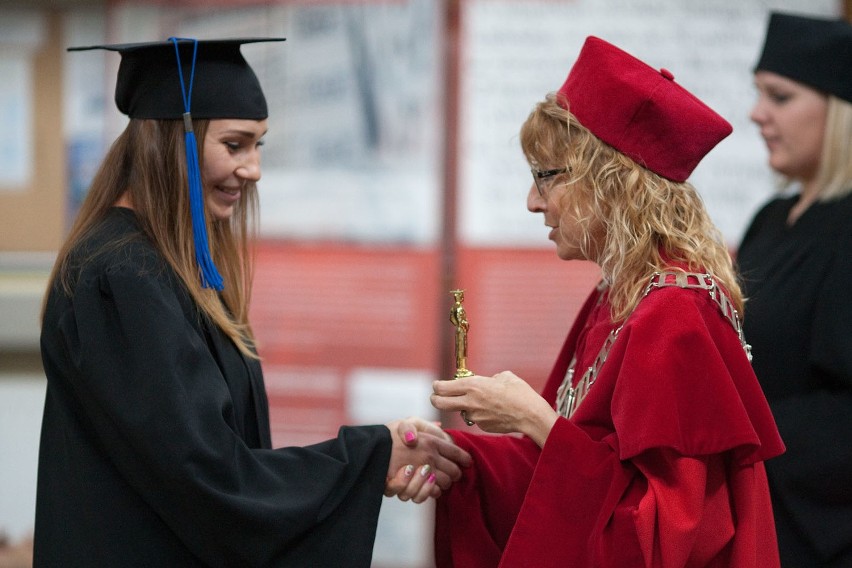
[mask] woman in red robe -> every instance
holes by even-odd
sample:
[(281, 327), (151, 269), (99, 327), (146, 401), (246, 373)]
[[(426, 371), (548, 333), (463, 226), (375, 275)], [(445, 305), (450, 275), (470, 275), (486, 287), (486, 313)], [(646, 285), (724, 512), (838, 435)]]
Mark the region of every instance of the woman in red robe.
[(750, 363), (750, 353), (739, 323), (743, 300), (728, 251), (693, 186), (685, 181), (703, 156), (731, 132), (730, 124), (678, 84), (669, 70), (656, 70), (601, 39), (589, 37), (561, 90), (537, 105), (521, 129), (521, 144), (535, 178), (527, 199), (529, 211), (542, 214), (559, 258), (591, 260), (599, 265), (604, 279), (583, 306), (541, 395), (511, 372), (434, 383), (433, 405), (442, 410), (456, 411), (488, 433), (522, 433), (497, 437), (452, 430), (451, 437), (475, 458), (463, 478), (437, 501), (436, 558), (438, 567), (736, 567), (774, 567), (779, 565), (773, 518), (763, 462), (785, 450)]

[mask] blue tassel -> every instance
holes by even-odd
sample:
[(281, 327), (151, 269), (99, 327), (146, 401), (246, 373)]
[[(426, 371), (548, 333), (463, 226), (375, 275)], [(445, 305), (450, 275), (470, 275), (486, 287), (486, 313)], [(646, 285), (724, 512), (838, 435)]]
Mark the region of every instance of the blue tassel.
[(169, 40), (174, 43), (177, 57), (177, 63), (185, 109), (183, 117), (185, 129), (185, 145), (191, 214), (196, 262), (201, 270), (201, 283), (203, 287), (210, 288), (220, 291), (224, 289), (224, 283), (222, 277), (216, 268), (210, 254), (204, 207), (204, 201), (196, 138), (193, 130), (190, 109), (191, 94), (193, 82), (198, 41), (193, 38), (194, 47), (190, 80), (189, 92), (185, 89), (177, 40), (185, 38), (173, 38)]
[(196, 260), (201, 270), (202, 287), (211, 288), (221, 291), (224, 287), (223, 279), (215, 266), (210, 254), (208, 243), (208, 236), (205, 219), (203, 193), (198, 158), (196, 138), (193, 131), (187, 131), (185, 135), (185, 140), (191, 211)]

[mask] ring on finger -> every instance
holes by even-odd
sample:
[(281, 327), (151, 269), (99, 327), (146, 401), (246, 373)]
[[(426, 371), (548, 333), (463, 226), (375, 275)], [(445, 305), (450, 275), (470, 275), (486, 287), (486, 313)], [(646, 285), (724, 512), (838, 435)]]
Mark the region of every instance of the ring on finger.
[(466, 410), (462, 410), (460, 413), (461, 416), (467, 426), (471, 426), (475, 425), (475, 422), (469, 419), (468, 419), (467, 415)]

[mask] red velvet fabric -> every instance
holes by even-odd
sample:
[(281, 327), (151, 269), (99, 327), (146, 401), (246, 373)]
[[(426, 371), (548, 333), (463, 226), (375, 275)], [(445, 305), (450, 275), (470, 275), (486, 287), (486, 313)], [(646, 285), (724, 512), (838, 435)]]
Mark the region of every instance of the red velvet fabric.
[(730, 124), (691, 93), (675, 82), (672, 73), (664, 69), (658, 71), (606, 41), (590, 35), (586, 41), (565, 82), (557, 94), (559, 103), (577, 117), (580, 123), (599, 138), (653, 172), (677, 182), (685, 181), (703, 157), (733, 130)]
[[(456, 442), (474, 455), (474, 466), (438, 501), (435, 538), (437, 566), (465, 568), (548, 566), (597, 567), (778, 567), (778, 554), (763, 461), (784, 451), (772, 417), (737, 336), (706, 291), (662, 287), (643, 299), (624, 327), (594, 385), (571, 419), (559, 418), (541, 451), (529, 438), (487, 436), (451, 431)], [(586, 302), (542, 393), (552, 403), (575, 349), (578, 373), (590, 365), (613, 326), (607, 300), (597, 305), (595, 293)]]

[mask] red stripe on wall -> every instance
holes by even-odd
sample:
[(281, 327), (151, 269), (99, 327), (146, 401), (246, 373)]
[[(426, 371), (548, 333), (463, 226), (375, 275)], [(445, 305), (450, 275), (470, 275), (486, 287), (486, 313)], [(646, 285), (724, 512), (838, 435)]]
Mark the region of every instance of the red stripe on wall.
[[(448, 290), (441, 290), (439, 251), (397, 247), (365, 247), (325, 243), (308, 245), (269, 241), (259, 247), (251, 314), (267, 383), (275, 445), (312, 443), (335, 435), (339, 425), (352, 422), (347, 410), (347, 380), (352, 370), (365, 367), (431, 371), (436, 377), (440, 375), (441, 353), (453, 353), (441, 342), (453, 343), (453, 329), (448, 316), (452, 298)], [(490, 375), (509, 368), (540, 390), (579, 306), (600, 277), (597, 267), (590, 263), (560, 261), (551, 250), (499, 249), (463, 249), (458, 250), (456, 269), (458, 286), (465, 289), (465, 306), (470, 324), (468, 366), (477, 373)]]

